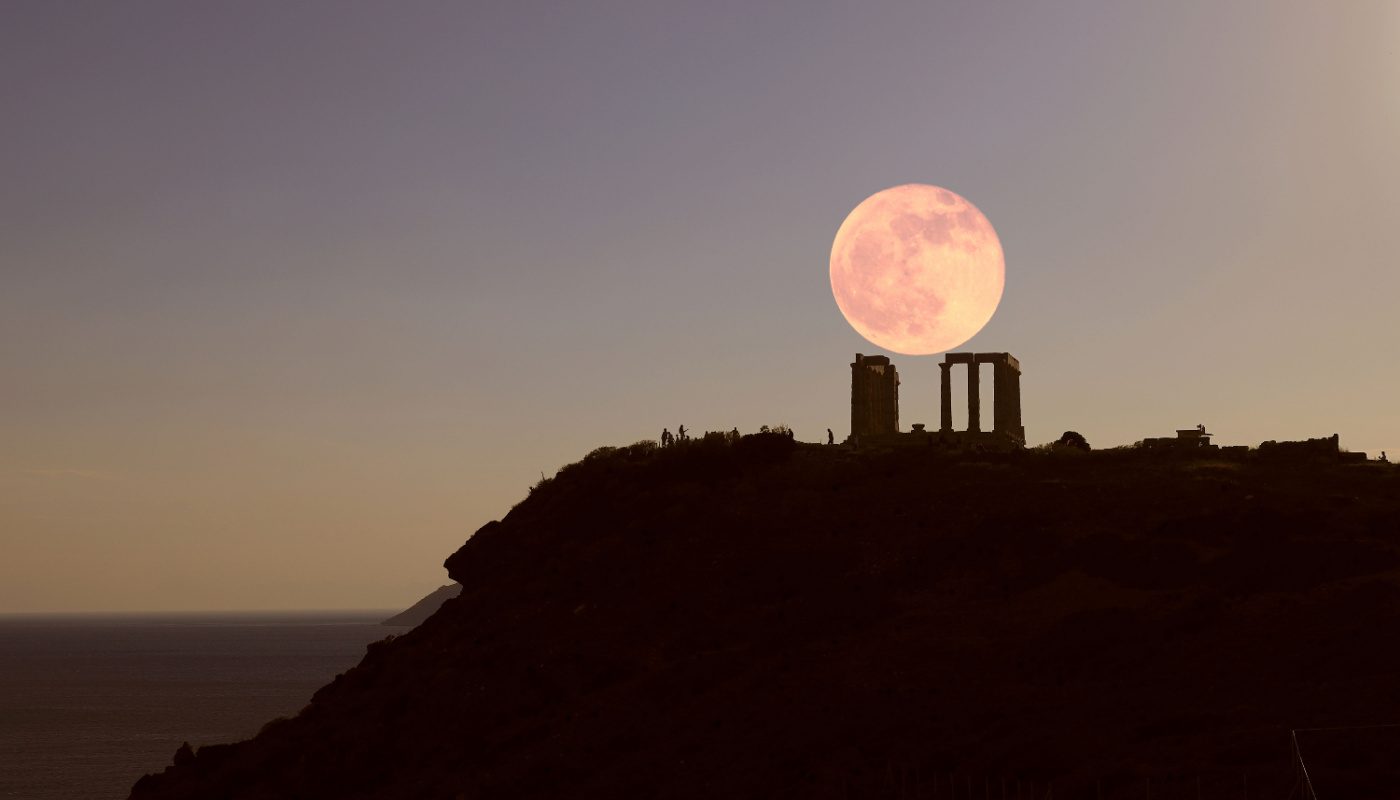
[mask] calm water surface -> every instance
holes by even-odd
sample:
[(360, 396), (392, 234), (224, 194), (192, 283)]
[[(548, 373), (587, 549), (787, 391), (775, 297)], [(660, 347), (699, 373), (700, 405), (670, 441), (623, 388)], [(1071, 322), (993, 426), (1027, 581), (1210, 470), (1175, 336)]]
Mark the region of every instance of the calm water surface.
[(393, 612), (148, 616), (0, 616), (0, 798), (87, 800), (124, 798), (140, 775), (165, 768), (182, 741), (197, 745), (247, 739), (272, 718), (296, 714), (316, 689), (359, 662), (368, 643), (405, 630), (376, 624)]

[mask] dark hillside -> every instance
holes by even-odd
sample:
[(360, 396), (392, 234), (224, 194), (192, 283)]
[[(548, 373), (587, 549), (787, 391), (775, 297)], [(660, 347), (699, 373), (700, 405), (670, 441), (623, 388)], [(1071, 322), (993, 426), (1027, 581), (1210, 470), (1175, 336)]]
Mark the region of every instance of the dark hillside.
[[(1128, 452), (1012, 454), (961, 459), (923, 448), (877, 453), (796, 444), (775, 435), (700, 442), (659, 452), (641, 446), (594, 454), (537, 487), (500, 522), (486, 525), (446, 562), (463, 591), (417, 629), (370, 648), (362, 664), (319, 691), (299, 717), (271, 724), (249, 743), (209, 747), (137, 785), (133, 798), (941, 797), (997, 795), (1006, 778), (1009, 796), (1096, 797), (1141, 797), (1148, 778), (1155, 797), (1221, 797), (1286, 797), (1293, 783), (1289, 729), (1400, 722), (1400, 470), (1377, 464), (1210, 462)], [(1317, 792), (1354, 798), (1387, 796), (1400, 775), (1400, 731), (1386, 728), (1297, 734)]]

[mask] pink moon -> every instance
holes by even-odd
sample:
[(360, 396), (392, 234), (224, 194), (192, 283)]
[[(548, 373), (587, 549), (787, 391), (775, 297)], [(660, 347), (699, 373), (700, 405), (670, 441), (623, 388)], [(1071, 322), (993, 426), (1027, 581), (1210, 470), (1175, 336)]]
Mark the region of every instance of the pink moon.
[(835, 300), (845, 318), (860, 335), (879, 347), (899, 354), (920, 355), (945, 352), (958, 347), (979, 332), (994, 314), (1004, 290), (1005, 268), (1002, 246), (990, 222), (972, 203), (950, 190), (926, 184), (906, 184), (882, 190), (862, 201), (844, 220), (837, 232), (830, 256), (830, 279)]

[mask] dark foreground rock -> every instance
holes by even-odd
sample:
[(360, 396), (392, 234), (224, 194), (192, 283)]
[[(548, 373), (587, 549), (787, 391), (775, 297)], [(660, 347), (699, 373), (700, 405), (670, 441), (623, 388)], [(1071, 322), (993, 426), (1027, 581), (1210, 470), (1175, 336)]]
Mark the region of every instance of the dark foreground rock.
[(434, 613), (447, 601), (459, 595), (462, 588), (457, 582), (440, 587), (414, 604), (409, 608), (385, 620), (381, 624), (386, 626), (411, 627), (420, 624)]
[[(1400, 470), (1376, 464), (1289, 464), (1166, 459), (1131, 453), (1031, 452), (961, 459), (925, 449), (870, 453), (783, 443), (776, 438), (699, 443), (658, 453), (639, 447), (597, 454), (541, 484), (500, 522), (486, 525), (446, 562), (463, 592), (413, 631), (371, 646), (362, 663), (318, 692), (297, 718), (271, 724), (248, 743), (205, 746), (134, 787), (132, 798), (707, 798), (1000, 797), (1142, 797), (1150, 778), (1152, 797), (1285, 797), (1297, 779), (1291, 730), (1400, 722)], [(1318, 794), (1387, 798), (1400, 776), (1400, 730), (1373, 728), (1296, 734)]]

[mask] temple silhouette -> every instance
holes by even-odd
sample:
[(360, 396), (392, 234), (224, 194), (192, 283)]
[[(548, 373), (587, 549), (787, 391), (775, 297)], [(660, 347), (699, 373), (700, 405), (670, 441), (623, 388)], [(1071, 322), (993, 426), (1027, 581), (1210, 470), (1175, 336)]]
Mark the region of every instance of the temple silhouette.
[[(965, 448), (1004, 450), (1025, 447), (1025, 433), (1021, 418), (1020, 361), (1007, 352), (977, 353), (946, 353), (941, 367), (939, 430), (928, 432), (923, 424), (915, 424), (908, 434), (899, 430), (898, 372), (888, 357), (857, 354), (852, 364), (851, 435), (849, 442), (858, 446), (863, 443), (898, 444), (926, 443)], [(952, 368), (958, 365), (966, 365), (968, 424), (966, 430), (958, 431), (953, 427)], [(981, 424), (981, 366), (990, 363), (993, 369), (992, 430), (984, 431)]]

